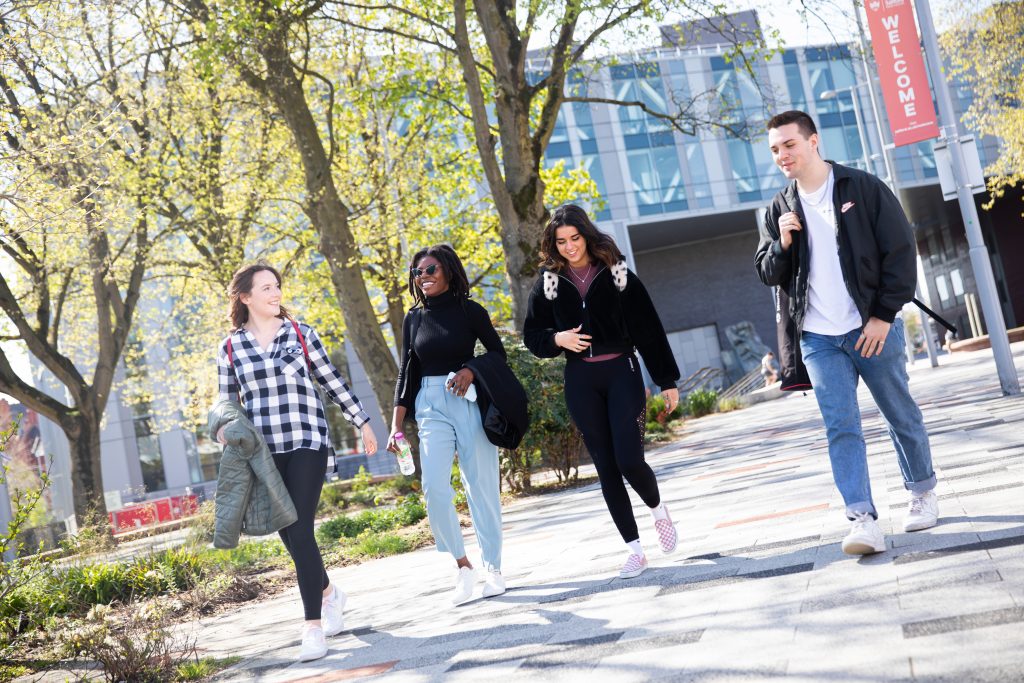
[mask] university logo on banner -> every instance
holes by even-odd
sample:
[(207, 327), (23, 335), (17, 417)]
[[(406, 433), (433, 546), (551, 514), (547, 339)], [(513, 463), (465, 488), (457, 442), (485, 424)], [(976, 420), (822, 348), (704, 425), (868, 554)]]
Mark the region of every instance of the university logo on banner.
[(939, 133), (936, 114), (925, 68), (911, 0), (867, 0), (865, 6), (872, 43), (892, 135), (896, 146), (906, 145), (937, 137)]

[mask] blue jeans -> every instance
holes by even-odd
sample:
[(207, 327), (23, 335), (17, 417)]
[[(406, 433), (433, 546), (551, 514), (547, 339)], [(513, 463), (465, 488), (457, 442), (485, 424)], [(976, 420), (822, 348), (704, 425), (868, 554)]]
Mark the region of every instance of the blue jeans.
[(458, 451), (460, 471), (473, 524), (485, 568), (501, 570), (502, 534), (498, 450), (486, 437), (478, 405), (445, 389), (446, 376), (425, 376), (415, 401), (415, 413), (419, 431), (423, 489), (430, 524), (438, 551), (451, 553), (455, 559), (465, 556), (465, 547), (457, 513), (453, 502), (454, 491), (451, 485), (451, 472), (454, 456)]
[(880, 355), (864, 358), (854, 348), (862, 329), (835, 336), (803, 332), (800, 343), (803, 357), (826, 428), (833, 478), (845, 502), (847, 516), (852, 519), (856, 513), (868, 512), (878, 518), (872, 498), (857, 393), (859, 377), (863, 379), (879, 408), (892, 440), (906, 488), (916, 494), (932, 490), (936, 484), (928, 438), (921, 412), (909, 391), (904, 351), (905, 346), (903, 322), (898, 318), (891, 327)]

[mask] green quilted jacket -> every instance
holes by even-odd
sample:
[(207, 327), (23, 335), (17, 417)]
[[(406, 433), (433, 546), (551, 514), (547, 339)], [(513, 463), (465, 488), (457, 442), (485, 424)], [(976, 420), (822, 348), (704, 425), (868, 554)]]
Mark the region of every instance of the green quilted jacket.
[(220, 462), (215, 500), (215, 523), (214, 546), (218, 548), (233, 548), (237, 546), (240, 534), (263, 535), (273, 533), (296, 522), (297, 515), (294, 505), (276, 467), (262, 434), (251, 422), (240, 405), (236, 401), (220, 400), (211, 409), (209, 417), (209, 434), (214, 440), (220, 428), (226, 426), (224, 435), (227, 442)]

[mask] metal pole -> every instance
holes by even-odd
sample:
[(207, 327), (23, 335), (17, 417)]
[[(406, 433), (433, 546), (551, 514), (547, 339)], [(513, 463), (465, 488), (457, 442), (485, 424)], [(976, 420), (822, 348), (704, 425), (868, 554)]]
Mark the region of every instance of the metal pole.
[[(853, 0), (853, 8), (857, 23), (862, 67), (876, 126), (876, 130), (886, 174), (886, 182), (899, 202), (900, 195), (895, 166), (892, 159), (892, 150), (887, 146), (885, 132), (879, 104), (879, 98), (870, 64), (871, 56), (862, 19), (858, 0)], [(928, 316), (919, 310), (918, 317), (925, 340), (927, 355), (931, 367), (938, 367), (938, 357), (931, 331), (931, 325)], [(918, 298), (931, 308), (931, 303), (925, 278), (922, 258), (917, 254), (918, 285), (917, 290)]]
[(858, 28), (858, 34), (861, 53), (861, 61), (873, 114), (875, 120), (877, 133), (887, 177), (887, 181), (894, 194), (899, 198), (894, 165), (891, 158), (891, 151), (887, 148), (875, 84), (869, 64), (870, 55), (864, 28), (860, 12), (860, 5), (857, 0), (853, 0), (853, 6)]
[(953, 176), (957, 189), (958, 199), (969, 246), (969, 253), (977, 284), (1001, 387), (1004, 395), (1015, 395), (1020, 393), (1020, 386), (1009, 343), (1004, 319), (997, 295), (992, 267), (981, 231), (973, 194), (967, 175), (963, 152), (960, 145), (958, 129), (948, 85), (943, 72), (937, 39), (928, 0), (918, 0), (916, 7), (927, 59), (938, 104), (942, 135), (948, 142)]
[(858, 99), (857, 87), (856, 85), (849, 88), (855, 119), (856, 126), (861, 143), (865, 166), (865, 172), (870, 173), (872, 172), (870, 157), (868, 149), (868, 140), (863, 126)]

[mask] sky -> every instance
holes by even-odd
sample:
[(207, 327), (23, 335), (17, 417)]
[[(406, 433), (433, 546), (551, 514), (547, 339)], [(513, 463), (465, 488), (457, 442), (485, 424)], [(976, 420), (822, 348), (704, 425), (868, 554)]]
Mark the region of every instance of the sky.
[[(756, 9), (763, 26), (777, 29), (784, 44), (791, 47), (832, 43), (847, 43), (857, 40), (857, 27), (853, 12), (854, 0), (807, 0), (803, 2), (781, 2), (769, 0), (728, 0), (725, 5), (731, 10)], [(973, 8), (979, 9), (988, 4), (988, 0), (931, 0), (930, 5), (934, 21), (939, 32), (949, 24), (955, 12)], [(802, 6), (812, 7), (814, 11), (800, 12)]]

